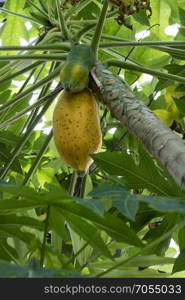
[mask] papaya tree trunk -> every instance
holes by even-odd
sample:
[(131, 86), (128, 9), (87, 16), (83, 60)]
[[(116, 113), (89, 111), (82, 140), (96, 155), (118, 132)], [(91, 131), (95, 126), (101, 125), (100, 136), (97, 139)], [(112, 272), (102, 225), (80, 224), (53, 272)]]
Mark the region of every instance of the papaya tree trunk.
[(105, 66), (98, 62), (96, 62), (95, 66), (91, 73), (93, 80), (92, 88), (96, 94), (98, 93), (99, 100), (109, 108), (112, 116), (119, 120), (122, 125), (127, 127), (134, 135), (136, 135), (150, 153), (152, 155), (164, 166), (178, 184), (185, 190), (185, 141), (175, 134), (170, 128), (166, 127), (158, 117), (142, 102), (134, 95), (129, 86), (119, 77), (112, 74)]

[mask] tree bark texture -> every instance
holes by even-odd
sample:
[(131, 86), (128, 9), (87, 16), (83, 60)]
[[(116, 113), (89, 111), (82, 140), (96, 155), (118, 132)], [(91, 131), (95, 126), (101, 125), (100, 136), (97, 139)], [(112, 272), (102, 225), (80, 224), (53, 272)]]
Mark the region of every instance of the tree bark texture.
[(176, 134), (161, 121), (143, 102), (137, 99), (128, 85), (119, 77), (112, 74), (105, 66), (98, 62), (96, 62), (95, 66), (91, 73), (94, 80), (92, 87), (98, 95), (99, 101), (106, 105), (111, 110), (111, 115), (121, 122), (122, 125), (127, 127), (132, 133), (136, 135), (146, 148), (167, 170), (169, 172), (180, 187), (185, 190), (185, 141), (181, 139), (181, 137)]

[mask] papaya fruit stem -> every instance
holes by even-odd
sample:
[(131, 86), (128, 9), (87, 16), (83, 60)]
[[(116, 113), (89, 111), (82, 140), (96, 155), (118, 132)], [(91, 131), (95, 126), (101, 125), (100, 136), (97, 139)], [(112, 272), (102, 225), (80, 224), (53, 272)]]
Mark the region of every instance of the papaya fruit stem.
[(81, 172), (73, 171), (73, 172), (70, 183), (69, 188), (69, 193), (71, 196), (75, 196), (83, 198), (85, 194), (85, 190), (87, 175), (85, 172)]
[(87, 174), (85, 174), (82, 179), (82, 181), (80, 191), (80, 197), (83, 198), (84, 198), (85, 194), (85, 191), (87, 179)]
[(73, 171), (73, 173), (70, 181), (69, 190), (68, 190), (70, 195), (73, 196), (74, 194), (75, 188), (77, 181), (78, 176), (76, 171)]
[(85, 192), (86, 180), (87, 176), (85, 172), (80, 172), (80, 174), (77, 172), (78, 177), (77, 180), (75, 188), (74, 195), (81, 198), (84, 198)]

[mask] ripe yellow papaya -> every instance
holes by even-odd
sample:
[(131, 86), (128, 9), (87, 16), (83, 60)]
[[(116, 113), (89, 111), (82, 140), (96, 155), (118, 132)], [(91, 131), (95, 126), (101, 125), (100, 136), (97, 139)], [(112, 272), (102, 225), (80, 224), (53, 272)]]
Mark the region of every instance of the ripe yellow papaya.
[(95, 153), (99, 151), (101, 147), (102, 139), (98, 110), (98, 106), (96, 101), (92, 93), (89, 89), (85, 89), (81, 92), (77, 93), (69, 93), (64, 90), (61, 94), (57, 103), (54, 110), (53, 117), (53, 129), (54, 139), (56, 146), (61, 158), (66, 164), (70, 166), (75, 170), (81, 172), (85, 172), (93, 161), (89, 154)]
[(74, 45), (68, 55), (60, 74), (61, 84), (62, 82), (63, 87), (66, 91), (74, 93), (79, 92), (86, 88), (88, 85), (89, 77), (89, 73), (95, 62), (95, 58), (91, 48), (89, 45)]

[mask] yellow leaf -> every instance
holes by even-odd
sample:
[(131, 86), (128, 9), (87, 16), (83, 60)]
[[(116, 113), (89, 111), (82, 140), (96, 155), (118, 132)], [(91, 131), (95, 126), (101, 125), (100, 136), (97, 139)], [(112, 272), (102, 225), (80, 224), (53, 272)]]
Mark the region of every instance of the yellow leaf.
[(162, 109), (157, 109), (152, 112), (155, 113), (161, 120), (166, 126), (170, 127), (172, 124), (174, 120), (171, 113), (166, 110)]
[(175, 91), (176, 87), (177, 88), (174, 84), (173, 86), (169, 86), (166, 90), (165, 98), (166, 102), (170, 104), (173, 103), (174, 103), (173, 97), (174, 98), (179, 99), (181, 97), (185, 95), (185, 93), (182, 91)]
[(173, 103), (169, 106), (168, 111), (171, 115), (171, 116), (174, 120), (178, 121), (180, 117), (180, 113), (175, 103)]

